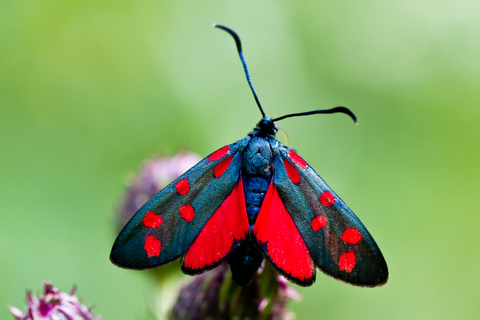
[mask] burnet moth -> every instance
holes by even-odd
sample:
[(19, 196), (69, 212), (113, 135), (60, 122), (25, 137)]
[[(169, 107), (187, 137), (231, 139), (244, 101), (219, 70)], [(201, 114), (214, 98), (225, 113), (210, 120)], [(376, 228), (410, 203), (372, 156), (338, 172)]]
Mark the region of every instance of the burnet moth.
[(388, 278), (388, 269), (382, 253), (366, 228), (352, 211), (308, 164), (302, 157), (275, 139), (277, 128), (275, 122), (291, 117), (315, 114), (345, 113), (356, 122), (356, 117), (350, 110), (344, 107), (290, 114), (273, 119), (266, 116), (251, 82), (239, 37), (233, 30), (221, 25), (214, 25), (233, 36), (251, 90), (263, 117), (248, 136), (232, 144), (223, 147), (208, 156), (162, 190), (138, 210), (119, 234), (113, 246), (110, 258), (115, 265), (130, 269), (148, 269), (163, 265), (180, 258), (182, 271), (189, 275), (196, 275), (212, 269), (227, 261), (231, 268), (233, 280), (240, 286), (247, 286), (265, 259), (269, 261), (279, 273), (292, 282), (302, 286), (314, 284), (317, 267), (329, 276), (357, 286), (376, 286), (384, 284)]

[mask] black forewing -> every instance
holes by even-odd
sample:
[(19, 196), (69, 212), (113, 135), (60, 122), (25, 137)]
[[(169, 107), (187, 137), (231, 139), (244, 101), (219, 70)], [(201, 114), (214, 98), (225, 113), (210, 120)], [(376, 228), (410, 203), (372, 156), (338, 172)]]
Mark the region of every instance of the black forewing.
[[(314, 262), (321, 270), (337, 279), (359, 286), (375, 286), (384, 284), (388, 278), (388, 269), (382, 253), (366, 228), (353, 212), (308, 164), (291, 150), (279, 143), (278, 149), (278, 155), (274, 160), (274, 181), (281, 199), (306, 243)], [(286, 171), (292, 170), (293, 180)], [(299, 182), (295, 178), (295, 171), (298, 172)], [(328, 203), (329, 195), (333, 201)], [(321, 196), (326, 205), (322, 204)], [(292, 165), (287, 168), (288, 164)]]
[[(239, 178), (241, 166), (241, 152), (251, 138), (247, 137), (228, 146), (228, 152), (219, 157), (212, 157), (225, 147), (205, 158), (169, 185), (163, 189), (143, 206), (132, 218), (122, 230), (114, 243), (110, 257), (113, 263), (124, 268), (137, 269), (143, 269), (152, 268), (173, 261), (185, 253), (200, 231), (213, 214), (231, 192)], [(225, 172), (218, 178), (214, 178), (214, 170), (215, 166), (230, 156), (234, 157)], [(147, 227), (144, 222), (145, 215), (153, 213), (156, 217), (160, 216), (161, 222), (158, 227)], [(194, 218), (189, 222), (181, 215), (180, 208), (190, 205), (194, 211)], [(160, 243), (158, 250), (149, 253), (147, 249), (149, 237)], [(178, 185), (182, 180), (185, 187), (185, 178), (188, 183), (189, 191), (182, 196), (177, 189)]]

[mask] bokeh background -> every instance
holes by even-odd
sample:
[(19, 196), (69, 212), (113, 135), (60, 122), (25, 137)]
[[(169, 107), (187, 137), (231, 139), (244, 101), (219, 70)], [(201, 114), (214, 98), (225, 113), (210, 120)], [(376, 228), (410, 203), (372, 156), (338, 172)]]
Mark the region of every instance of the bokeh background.
[(362, 219), (382, 249), (391, 273), (387, 286), (371, 289), (352, 287), (320, 274), (311, 288), (298, 288), (304, 299), (289, 306), (299, 319), (471, 319), (480, 317), (479, 233), (480, 183), (480, 3), (469, 0), (446, 1), (422, 0), (392, 1), (269, 1), (174, 1), (168, 0), (102, 1), (5, 0), (0, 3), (0, 319), (10, 319), (6, 304), (24, 308), (25, 289), (39, 290), (41, 280), (49, 280), (65, 291), (77, 283), (79, 296), (105, 319), (143, 319), (151, 291), (150, 279), (142, 273), (115, 268), (107, 257), (116, 234), (114, 213), (128, 177), (145, 158), (157, 154), (171, 155), (185, 147), (203, 156), (246, 135), (261, 118), (248, 87), (231, 37), (212, 27), (213, 22), (229, 25), (241, 35), (252, 78), (267, 114), (274, 117), (288, 113), (344, 105), (350, 107), (360, 119), (357, 127), (344, 115), (327, 115), (285, 120), (279, 125), (289, 133), (291, 145), (301, 154)]

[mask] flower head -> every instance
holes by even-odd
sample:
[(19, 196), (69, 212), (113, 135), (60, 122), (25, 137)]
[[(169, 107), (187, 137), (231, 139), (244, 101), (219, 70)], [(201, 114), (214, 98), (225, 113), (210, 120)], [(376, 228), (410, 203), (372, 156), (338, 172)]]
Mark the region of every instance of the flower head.
[(234, 283), (227, 263), (224, 263), (215, 269), (195, 277), (182, 287), (169, 317), (172, 320), (183, 319), (193, 320), (210, 319), (264, 319), (281, 320), (294, 319), (296, 315), (286, 310), (287, 305), (290, 300), (300, 300), (300, 295), (289, 285), (287, 280), (277, 274), (275, 270), (267, 263), (247, 287), (241, 287)]
[(69, 293), (62, 292), (53, 286), (48, 282), (43, 282), (44, 288), (44, 294), (36, 297), (30, 292), (27, 292), (27, 309), (25, 313), (14, 307), (8, 307), (16, 319), (21, 320), (35, 320), (39, 319), (52, 320), (101, 320), (99, 316), (94, 316), (89, 308), (83, 305), (75, 295), (76, 288), (74, 286)]

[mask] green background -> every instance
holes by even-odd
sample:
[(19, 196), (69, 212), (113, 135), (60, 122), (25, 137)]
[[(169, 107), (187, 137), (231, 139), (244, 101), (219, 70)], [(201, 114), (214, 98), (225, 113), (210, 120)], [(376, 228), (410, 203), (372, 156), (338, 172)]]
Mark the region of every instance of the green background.
[(80, 298), (106, 319), (142, 319), (150, 296), (149, 279), (144, 273), (119, 269), (109, 262), (108, 255), (115, 236), (113, 211), (121, 197), (127, 176), (136, 170), (144, 158), (160, 153), (172, 154), (185, 147), (203, 156), (246, 135), (261, 118), (245, 80), (231, 37), (211, 27), (214, 22), (229, 25), (241, 35), (253, 81), (267, 114), (274, 117), (288, 113), (344, 105), (352, 109), (360, 119), (357, 127), (345, 115), (330, 115), (291, 119), (278, 123), (289, 133), (291, 145), (302, 155), (359, 216), (378, 242), (389, 265), (390, 279), (384, 287), (369, 289), (353, 287), (319, 274), (313, 287), (298, 288), (304, 300), (289, 305), (299, 319), (471, 319), (480, 316), (479, 236), (480, 144), (480, 3), (472, 0), (344, 1), (225, 1), (105, 1), (3, 0), (0, 7), (0, 319), (10, 318), (6, 304), (24, 308), (25, 289), (39, 290), (41, 280), (49, 280), (65, 291), (76, 282)]

